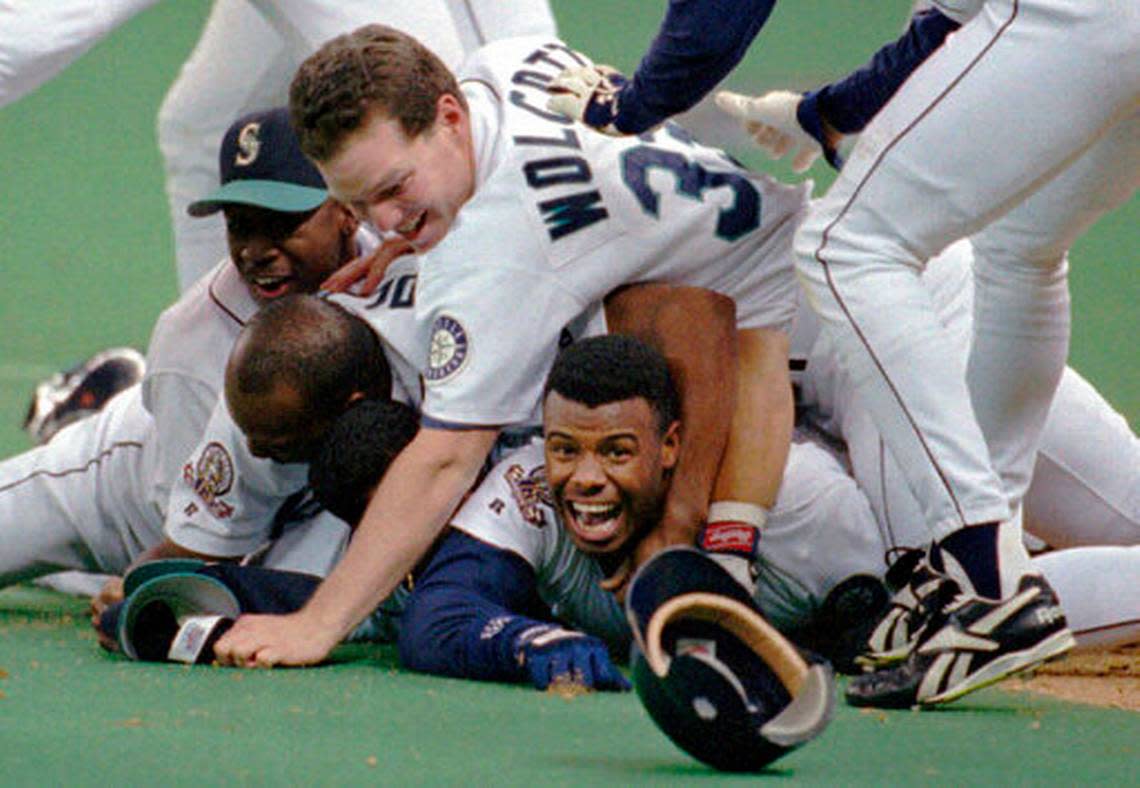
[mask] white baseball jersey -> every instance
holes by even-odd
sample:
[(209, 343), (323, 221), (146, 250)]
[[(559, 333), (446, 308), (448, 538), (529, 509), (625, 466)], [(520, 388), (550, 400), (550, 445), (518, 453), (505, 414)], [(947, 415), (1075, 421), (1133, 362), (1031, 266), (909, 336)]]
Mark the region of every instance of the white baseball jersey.
[[(965, 525), (1006, 520), (1026, 491), (1051, 398), (1064, 369), (1069, 335), (1067, 248), (1097, 217), (1129, 198), (1140, 182), (1140, 6), (1133, 2), (1078, 3), (1062, 0), (946, 0), (937, 5), (963, 25), (911, 75), (863, 132), (831, 189), (810, 212), (796, 238), (797, 268), (827, 332), (833, 335), (840, 364), (847, 368), (922, 505), (924, 518), (941, 538)], [(976, 252), (976, 315), (969, 359), (956, 354), (916, 273), (935, 253), (964, 236), (973, 238)]]
[[(172, 541), (188, 549), (212, 555), (235, 556), (251, 553), (266, 543), (273, 534), (275, 518), (287, 500), (307, 487), (308, 464), (300, 463), (284, 464), (253, 456), (227, 408), (224, 397), (220, 397), (204, 431), (199, 431), (197, 447), (187, 454), (172, 491), (165, 531)], [(406, 256), (393, 261), (374, 295), (363, 297), (340, 293), (329, 298), (366, 320), (380, 337), (393, 376), (393, 397), (416, 407), (421, 403), (421, 385), (417, 365), (408, 358), (422, 347), (425, 341), (414, 320), (417, 258)], [(339, 552), (335, 550), (316, 562), (331, 565)]]
[(120, 573), (144, 550), (160, 541), (170, 489), (185, 460), (198, 441), (221, 390), (226, 356), (245, 319), (257, 309), (228, 258), (158, 318), (147, 354), (147, 372), (142, 382), (109, 402), (102, 411), (63, 430), (47, 444), (0, 463), (0, 511), (4, 511), (0, 583), (64, 569)]
[[(327, 39), (371, 22), (388, 24), (412, 34), (439, 55), (448, 66), (456, 69), (467, 54), (491, 40), (518, 35), (556, 35), (555, 21), (547, 0), (418, 0), (401, 3), (381, 3), (374, 0), (215, 0), (197, 44), (165, 97), (158, 118), (158, 136), (165, 163), (181, 290), (190, 287), (224, 252), (222, 225), (218, 218), (192, 219), (185, 214), (187, 205), (218, 188), (216, 145), (233, 119), (251, 112), (287, 103), (289, 81), (301, 62)], [(118, 26), (159, 0), (52, 0), (48, 2), (0, 2), (0, 107), (46, 82)]]
[(165, 487), (165, 499), (174, 481), (181, 473), (183, 463), (197, 445), (223, 390), (225, 367), (229, 351), (241, 330), (258, 307), (228, 256), (220, 262), (161, 315), (155, 326), (147, 352), (147, 371), (142, 384), (144, 405), (156, 420), (157, 430), (164, 442), (157, 470), (157, 483)]
[[(194, 479), (206, 492), (221, 483), (212, 474), (225, 473), (226, 464), (212, 462), (217, 452), (196, 453), (191, 463), (186, 463), (212, 419), (221, 394), (228, 352), (246, 320), (258, 309), (228, 258), (161, 315), (155, 327), (147, 356), (148, 370), (141, 384), (112, 400), (102, 411), (63, 430), (47, 444), (0, 463), (0, 584), (70, 568), (118, 574), (144, 550), (161, 540), (171, 488)], [(343, 536), (345, 525), (325, 514), (319, 520), (307, 522), (315, 537), (292, 536), (274, 545), (263, 561), (264, 565), (320, 573), (332, 565), (327, 544), (334, 540), (315, 536), (322, 533)], [(399, 374), (409, 365), (392, 363), (399, 385), (419, 389), (413, 373)], [(358, 253), (373, 249), (377, 240), (366, 230), (357, 235)], [(267, 502), (265, 517), (270, 526), (282, 499)], [(391, 291), (402, 303), (412, 282), (407, 282)], [(220, 551), (217, 555), (241, 555), (244, 551)], [(193, 549), (209, 554), (208, 546), (203, 544)]]
[(461, 72), (463, 92), (469, 102), (476, 163), (476, 187), (447, 236), (422, 259), (417, 317), (432, 330), (430, 353), (425, 349), (427, 391), (423, 410), (428, 422), (446, 425), (505, 425), (534, 419), (544, 377), (561, 343), (582, 333), (582, 325), (601, 310), (602, 298), (622, 284), (655, 281), (706, 287), (735, 299), (739, 326), (787, 328), (794, 313), (796, 288), (789, 243), (810, 185), (787, 186), (742, 168), (721, 151), (697, 144), (675, 125), (639, 138), (618, 139), (594, 132), (545, 109), (545, 85), (551, 77), (582, 59), (555, 40), (529, 38), (493, 43), (472, 57)]
[(0, 462), (0, 587), (63, 569), (116, 574), (122, 572), (138, 554), (161, 539), (162, 512), (165, 505), (150, 482), (155, 461), (154, 421), (142, 406), (140, 385), (134, 385), (110, 400), (101, 411), (64, 428), (46, 444)]

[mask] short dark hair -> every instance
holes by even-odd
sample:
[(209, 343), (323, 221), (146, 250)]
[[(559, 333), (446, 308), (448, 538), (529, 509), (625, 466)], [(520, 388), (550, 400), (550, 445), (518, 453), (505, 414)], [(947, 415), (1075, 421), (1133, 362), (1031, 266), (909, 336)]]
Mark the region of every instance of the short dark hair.
[(359, 522), (369, 501), (371, 493), (398, 454), (416, 435), (419, 425), (418, 415), (412, 407), (396, 401), (368, 399), (357, 401), (339, 417), (325, 436), (309, 469), (309, 484), (317, 500), (328, 510), (353, 527)]
[(321, 407), (344, 407), (355, 392), (370, 397), (389, 397), (391, 390), (391, 372), (378, 335), (366, 322), (339, 305), (316, 296), (295, 294), (276, 299), (259, 310), (244, 327), (230, 364), (233, 380), (241, 394), (266, 394), (280, 383), (286, 383), (301, 395), (306, 411), (316, 414)]
[(414, 138), (434, 125), (438, 98), (446, 93), (455, 96), (465, 108), (466, 103), (453, 73), (433, 52), (412, 36), (385, 25), (370, 24), (331, 39), (301, 64), (291, 83), (289, 101), (291, 119), (303, 152), (317, 161), (326, 161), (337, 153), (346, 138), (363, 126), (373, 109), (396, 121), (408, 138)]
[(559, 354), (548, 376), (543, 391), (543, 402), (551, 392), (591, 408), (610, 403), (636, 398), (644, 398), (658, 417), (660, 431), (664, 433), (672, 423), (680, 419), (680, 399), (665, 357), (655, 349), (632, 336), (613, 334), (588, 338), (570, 345)]

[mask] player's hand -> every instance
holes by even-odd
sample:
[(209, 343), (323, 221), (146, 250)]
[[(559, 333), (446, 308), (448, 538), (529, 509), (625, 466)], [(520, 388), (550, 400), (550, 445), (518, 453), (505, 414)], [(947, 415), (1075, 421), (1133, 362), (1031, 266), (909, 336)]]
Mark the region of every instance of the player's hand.
[(99, 624), (104, 611), (112, 605), (123, 601), (124, 597), (123, 586), (123, 579), (119, 577), (112, 577), (107, 581), (96, 595), (91, 598), (89, 605), (90, 620), (92, 625), (100, 635), (100, 643), (106, 648), (117, 649), (117, 644), (112, 648), (103, 642), (105, 636), (100, 629)]
[(619, 98), (621, 89), (627, 82), (626, 78), (614, 68), (604, 65), (591, 65), (566, 69), (553, 79), (547, 89), (551, 95), (547, 103), (548, 109), (565, 115), (605, 133), (615, 136), (624, 136), (614, 125), (619, 109)]
[(340, 639), (316, 626), (301, 612), (284, 615), (241, 615), (232, 627), (214, 646), (215, 659), (218, 664), (245, 668), (312, 665), (321, 662), (337, 644)]
[(840, 138), (837, 132), (830, 132), (825, 123), (820, 123), (820, 137), (808, 132), (801, 124), (797, 116), (797, 110), (802, 99), (802, 94), (782, 90), (770, 92), (756, 98), (727, 91), (719, 91), (715, 97), (716, 105), (723, 111), (739, 119), (758, 146), (774, 159), (780, 159), (793, 149), (792, 170), (798, 173), (806, 171), (824, 153), (834, 165), (835, 150)]
[(388, 238), (369, 254), (358, 257), (350, 261), (328, 277), (321, 285), (322, 290), (334, 292), (343, 292), (351, 289), (354, 293), (364, 296), (372, 294), (382, 281), (389, 265), (400, 256), (414, 251), (411, 245), (403, 238)]
[(603, 691), (628, 691), (632, 686), (614, 665), (604, 644), (601, 639), (553, 625), (530, 628), (520, 634), (515, 644), (515, 652), (521, 666), (525, 668), (533, 685), (540, 690), (548, 689), (552, 685), (569, 685)]

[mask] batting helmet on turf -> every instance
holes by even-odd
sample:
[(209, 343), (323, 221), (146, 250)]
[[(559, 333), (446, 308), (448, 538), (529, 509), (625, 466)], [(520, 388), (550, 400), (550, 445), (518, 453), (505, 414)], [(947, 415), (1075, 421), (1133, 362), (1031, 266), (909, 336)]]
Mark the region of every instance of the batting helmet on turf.
[(123, 580), (124, 600), (108, 607), (101, 615), (98, 628), (107, 638), (115, 640), (124, 654), (133, 659), (148, 661), (210, 662), (213, 658), (213, 645), (241, 613), (287, 614), (300, 609), (319, 585), (321, 578), (310, 574), (228, 563), (209, 564), (196, 558), (158, 560), (144, 563), (131, 570)]
[(630, 586), (625, 607), (634, 632), (633, 679), (637, 693), (654, 722), (679, 747), (711, 767), (733, 771), (756, 771), (818, 735), (827, 725), (834, 710), (834, 681), (828, 664), (811, 664), (765, 620), (747, 592), (713, 559), (696, 549), (680, 547), (664, 550), (640, 568)]

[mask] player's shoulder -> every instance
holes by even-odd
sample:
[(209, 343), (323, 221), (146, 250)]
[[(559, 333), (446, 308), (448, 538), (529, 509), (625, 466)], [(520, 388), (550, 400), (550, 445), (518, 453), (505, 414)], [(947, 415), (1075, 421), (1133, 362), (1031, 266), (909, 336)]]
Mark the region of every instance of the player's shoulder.
[(156, 371), (170, 366), (187, 368), (191, 372), (203, 365), (223, 368), (230, 347), (245, 324), (258, 308), (229, 260), (224, 260), (194, 284), (172, 305), (163, 311), (155, 325), (147, 353), (148, 367)]
[(542, 442), (535, 441), (508, 454), (493, 467), (480, 485), (478, 491), (486, 499), (485, 504), (496, 514), (538, 528), (554, 525), (553, 497), (547, 480)]
[(495, 75), (510, 74), (520, 69), (530, 66), (550, 53), (561, 51), (569, 51), (569, 47), (557, 37), (545, 35), (528, 35), (500, 38), (483, 45), (472, 53), (459, 68), (457, 75), (460, 81), (471, 79), (484, 79)]

